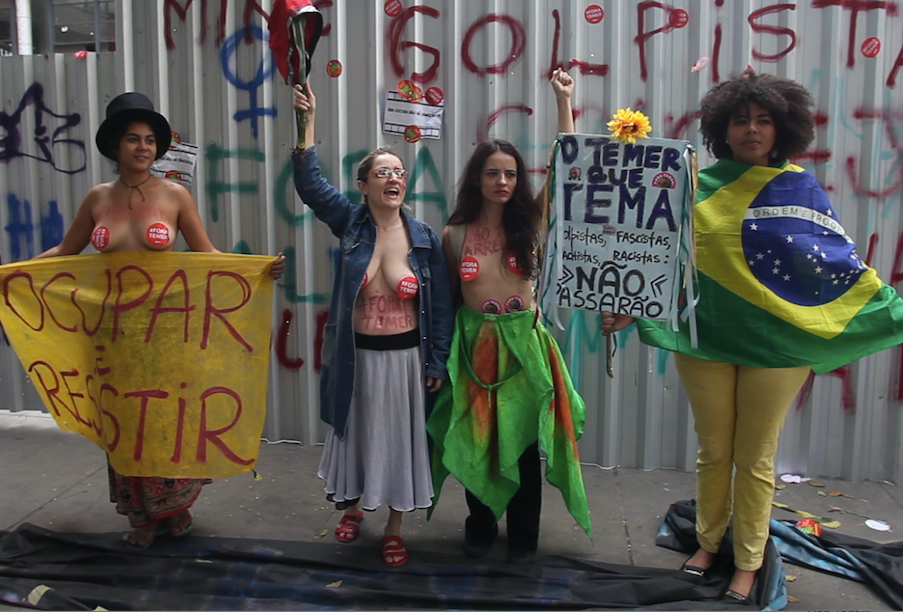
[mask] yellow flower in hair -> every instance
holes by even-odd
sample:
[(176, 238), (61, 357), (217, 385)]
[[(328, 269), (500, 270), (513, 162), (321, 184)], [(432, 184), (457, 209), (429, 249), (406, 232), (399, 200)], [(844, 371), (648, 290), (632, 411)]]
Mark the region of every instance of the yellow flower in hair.
[(633, 111), (629, 108), (625, 109), (619, 109), (611, 121), (606, 124), (612, 132), (613, 137), (625, 143), (635, 143), (638, 138), (646, 138), (651, 130), (651, 125), (648, 117), (640, 111)]

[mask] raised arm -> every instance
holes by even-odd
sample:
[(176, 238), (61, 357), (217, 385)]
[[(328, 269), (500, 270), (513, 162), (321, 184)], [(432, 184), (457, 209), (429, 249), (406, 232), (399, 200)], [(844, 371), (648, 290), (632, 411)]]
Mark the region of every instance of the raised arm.
[(293, 91), (294, 99), (293, 108), (298, 112), (304, 112), (307, 116), (307, 120), (305, 126), (304, 143), (309, 147), (315, 143), (315, 119), (316, 99), (308, 82), (303, 85), (298, 84), (294, 85)]
[(556, 97), (557, 111), (557, 133), (576, 133), (571, 100), (575, 82), (573, 78), (561, 69), (556, 69), (553, 73), (552, 77), (550, 81)]
[[(550, 81), (552, 87), (556, 97), (557, 113), (557, 133), (575, 133), (575, 127), (571, 99), (575, 84), (574, 79), (563, 70), (559, 68), (554, 71)], [(537, 198), (540, 198), (545, 192), (548, 182), (548, 172), (537, 194)]]
[(308, 146), (303, 151), (295, 150), (292, 154), (294, 165), (294, 180), (297, 193), (307, 206), (311, 208), (319, 219), (328, 225), (335, 236), (340, 237), (350, 221), (357, 207), (323, 177), (319, 165), (314, 132), (316, 99), (308, 82), (304, 86), (296, 85), (293, 90), (295, 111), (307, 112), (307, 121), (305, 129), (305, 142)]

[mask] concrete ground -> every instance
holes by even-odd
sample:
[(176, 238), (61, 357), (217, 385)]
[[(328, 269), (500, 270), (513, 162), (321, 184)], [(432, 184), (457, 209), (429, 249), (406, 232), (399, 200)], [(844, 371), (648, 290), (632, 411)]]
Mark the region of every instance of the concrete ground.
[[(116, 514), (109, 500), (104, 455), (93, 443), (76, 434), (61, 432), (48, 414), (0, 412), (0, 462), (3, 484), (0, 499), (0, 530), (10, 530), (25, 522), (57, 531), (100, 532), (129, 528), (126, 519)], [(665, 470), (607, 469), (586, 465), (584, 475), (593, 521), (594, 539), (586, 537), (567, 512), (558, 492), (546, 484), (539, 555), (560, 554), (619, 564), (678, 568), (685, 556), (656, 546), (653, 539), (671, 502), (694, 497), (694, 474)], [(262, 444), (257, 469), (259, 480), (249, 473), (211, 483), (193, 508), (197, 535), (328, 542), (340, 514), (326, 501), (316, 473), (321, 448), (288, 443)], [(843, 533), (880, 542), (898, 541), (903, 530), (903, 490), (889, 483), (851, 483), (821, 479), (825, 488), (793, 483), (777, 492), (776, 499), (794, 508), (841, 520)], [(862, 584), (786, 564), (791, 598), (787, 610), (872, 610), (890, 607)], [(459, 554), (466, 508), (462, 487), (449, 478), (431, 522), (427, 523), (425, 510), (405, 516), (405, 539), (412, 556), (419, 550)], [(360, 528), (363, 542), (375, 545), (380, 539), (387, 511), (368, 513)], [(832, 505), (890, 523), (890, 532), (877, 532), (867, 527), (860, 516), (828, 512)], [(504, 560), (505, 546), (496, 544), (489, 556)], [(774, 518), (799, 518), (784, 510), (774, 509)], [(818, 492), (840, 491), (853, 497), (818, 496)]]

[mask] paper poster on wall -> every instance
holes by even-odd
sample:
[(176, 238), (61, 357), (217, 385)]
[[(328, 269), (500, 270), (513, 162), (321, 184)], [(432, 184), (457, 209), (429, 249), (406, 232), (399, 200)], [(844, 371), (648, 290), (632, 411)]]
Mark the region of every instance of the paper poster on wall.
[(560, 135), (554, 159), (553, 196), (543, 274), (542, 302), (562, 307), (621, 313), (649, 319), (668, 319), (675, 312), (679, 283), (681, 237), (686, 231), (686, 211), (691, 192), (689, 170), (693, 153), (690, 143), (681, 140), (643, 138), (634, 143), (624, 143), (609, 136), (582, 134)]
[(401, 135), (409, 142), (415, 142), (423, 138), (428, 139), (439, 139), (441, 131), (444, 109), (444, 100), (440, 100), (435, 104), (428, 103), (425, 97), (413, 102), (411, 97), (397, 91), (386, 91), (386, 99), (383, 132), (388, 134)]
[(198, 152), (198, 145), (182, 142), (173, 142), (165, 155), (151, 165), (151, 171), (155, 176), (172, 180), (181, 184), (189, 189), (192, 184)]

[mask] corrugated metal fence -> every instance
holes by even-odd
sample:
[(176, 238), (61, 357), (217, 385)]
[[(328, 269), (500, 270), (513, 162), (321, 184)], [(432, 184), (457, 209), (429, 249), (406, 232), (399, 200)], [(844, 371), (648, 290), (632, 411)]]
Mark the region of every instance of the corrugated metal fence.
[[(718, 80), (747, 66), (797, 79), (813, 91), (819, 109), (818, 141), (803, 161), (827, 187), (845, 226), (882, 277), (892, 282), (902, 275), (903, 227), (903, 15), (897, 2), (818, 0), (784, 3), (745, 0), (625, 1), (569, 1), (319, 0), (326, 28), (314, 58), (311, 80), (318, 97), (318, 144), (327, 175), (339, 188), (353, 194), (355, 163), (370, 149), (388, 142), (402, 153), (411, 172), (407, 196), (416, 213), (439, 230), (450, 213), (457, 178), (476, 142), (486, 135), (508, 138), (525, 153), (537, 188), (554, 133), (554, 98), (546, 82), (551, 68), (563, 63), (577, 79), (578, 131), (603, 133), (605, 120), (619, 107), (642, 108), (651, 118), (655, 136), (685, 138), (700, 145), (695, 114), (701, 96)], [(278, 76), (266, 43), (270, 0), (118, 0), (116, 53), (0, 58), (0, 256), (3, 262), (25, 259), (58, 242), (87, 189), (113, 175), (92, 144), (107, 101), (125, 89), (147, 92), (184, 141), (201, 146), (192, 190), (216, 247), (224, 250), (288, 255), (290, 264), (273, 311), (274, 334), (287, 340), (274, 345), (266, 436), (315, 443), (323, 438), (317, 403), (317, 349), (331, 280), (332, 238), (294, 195), (288, 159), (295, 137), (290, 92)], [(606, 466), (693, 468), (696, 444), (692, 417), (669, 355), (641, 346), (634, 331), (621, 332), (613, 382), (604, 375), (604, 347), (595, 313), (572, 312), (559, 338), (591, 413), (581, 445), (582, 459)], [(814, 380), (791, 411), (779, 451), (779, 470), (850, 479), (898, 480), (903, 469), (901, 349), (895, 348)], [(406, 78), (444, 95), (445, 113), (440, 139), (411, 143), (381, 131), (386, 92)], [(0, 338), (0, 409), (38, 409), (41, 403), (9, 347)]]

